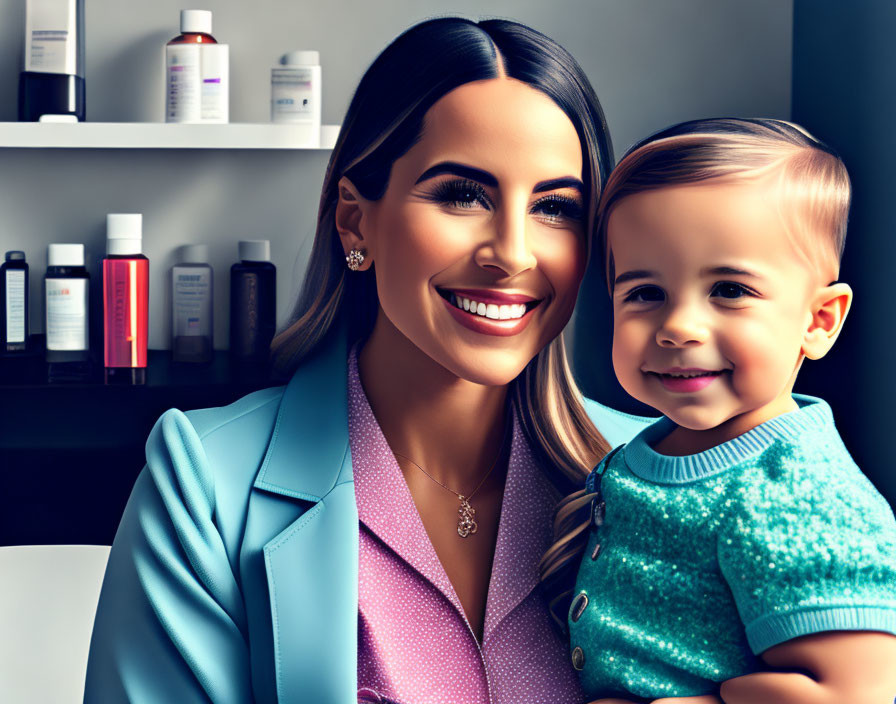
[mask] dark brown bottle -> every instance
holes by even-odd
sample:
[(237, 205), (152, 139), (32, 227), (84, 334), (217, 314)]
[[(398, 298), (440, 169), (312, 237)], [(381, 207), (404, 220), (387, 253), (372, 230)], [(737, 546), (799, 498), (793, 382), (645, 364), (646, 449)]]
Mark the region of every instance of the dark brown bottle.
[(270, 243), (266, 240), (245, 240), (239, 242), (239, 254), (241, 261), (231, 267), (230, 322), (230, 359), (238, 366), (264, 367), (268, 363), (271, 343), (275, 330), (276, 302), (276, 268), (270, 261)]

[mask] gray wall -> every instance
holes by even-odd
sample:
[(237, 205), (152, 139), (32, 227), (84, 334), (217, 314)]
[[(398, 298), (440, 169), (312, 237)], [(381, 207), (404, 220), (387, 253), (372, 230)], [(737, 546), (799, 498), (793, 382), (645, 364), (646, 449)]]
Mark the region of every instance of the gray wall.
[[(264, 122), (268, 119), (269, 68), (280, 54), (295, 47), (320, 50), (324, 77), (323, 122), (339, 124), (355, 85), (369, 62), (397, 34), (419, 19), (440, 14), (508, 17), (528, 23), (559, 41), (582, 63), (604, 105), (618, 154), (643, 135), (677, 120), (725, 114), (790, 116), (792, 4), (790, 0), (558, 0), (551, 2), (497, 0), (440, 2), (403, 0), (305, 2), (213, 0), (195, 5), (214, 12), (214, 35), (231, 45), (231, 119), (235, 122)], [(23, 248), (32, 266), (33, 330), (43, 330), (40, 288), (48, 242), (86, 242), (96, 266), (104, 247), (104, 217), (107, 212), (143, 212), (145, 251), (151, 259), (151, 348), (168, 347), (168, 292), (165, 283), (175, 247), (186, 242), (209, 242), (216, 275), (216, 347), (226, 347), (228, 272), (239, 238), (269, 238), (278, 268), (278, 320), (286, 320), (310, 246), (318, 195), (328, 156), (327, 152), (239, 151), (47, 150), (5, 149), (0, 154), (0, 250)], [(87, 111), (91, 121), (154, 121), (162, 119), (162, 45), (177, 32), (178, 11), (186, 5), (168, 0), (87, 0)], [(0, 120), (15, 120), (17, 75), (21, 60), (25, 0), (0, 0)], [(599, 337), (593, 347), (607, 347)]]
[(847, 166), (853, 184), (853, 199), (841, 278), (853, 287), (856, 299), (840, 339), (825, 364), (811, 365), (801, 376), (810, 390), (818, 389), (831, 402), (839, 427), (855, 459), (892, 503), (896, 503), (896, 447), (893, 442), (893, 400), (896, 395), (896, 376), (892, 265), (896, 257), (896, 239), (893, 235), (894, 164), (896, 160), (896, 94), (893, 89), (896, 52), (892, 29), (896, 24), (896, 3), (873, 0), (856, 0), (846, 4), (835, 0), (799, 0), (795, 2), (793, 116), (840, 152)]

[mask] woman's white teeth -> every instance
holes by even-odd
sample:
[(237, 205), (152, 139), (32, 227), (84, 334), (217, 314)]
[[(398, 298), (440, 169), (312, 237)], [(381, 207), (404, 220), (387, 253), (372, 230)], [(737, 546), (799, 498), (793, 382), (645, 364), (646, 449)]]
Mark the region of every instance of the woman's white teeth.
[(451, 301), (455, 306), (471, 313), (494, 320), (504, 320), (521, 318), (526, 312), (526, 304), (511, 304), (507, 305), (487, 304), (483, 302), (478, 302), (452, 294)]

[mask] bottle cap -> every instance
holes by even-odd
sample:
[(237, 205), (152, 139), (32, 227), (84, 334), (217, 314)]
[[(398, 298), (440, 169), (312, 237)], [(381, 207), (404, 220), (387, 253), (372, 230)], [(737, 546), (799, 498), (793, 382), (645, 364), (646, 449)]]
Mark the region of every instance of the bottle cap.
[(306, 66), (315, 66), (320, 64), (319, 51), (307, 50), (299, 50), (293, 51), (283, 55), (280, 59), (280, 65), (291, 66), (299, 65)]
[(199, 33), (212, 34), (212, 12), (204, 10), (181, 10), (180, 19), (180, 29), (181, 33)]
[(112, 255), (141, 254), (142, 250), (142, 214), (126, 214), (114, 213), (107, 215), (107, 254)]
[(208, 246), (204, 244), (196, 244), (192, 245), (185, 245), (180, 248), (180, 259), (181, 263), (207, 263), (209, 258), (208, 250)]
[(50, 244), (48, 247), (48, 266), (59, 266), (84, 267), (84, 244)]
[(25, 261), (25, 254), (23, 251), (15, 250), (13, 251), (7, 251), (5, 255), (5, 261)]
[(244, 261), (255, 261), (257, 262), (270, 261), (270, 240), (240, 240), (238, 246), (239, 258)]

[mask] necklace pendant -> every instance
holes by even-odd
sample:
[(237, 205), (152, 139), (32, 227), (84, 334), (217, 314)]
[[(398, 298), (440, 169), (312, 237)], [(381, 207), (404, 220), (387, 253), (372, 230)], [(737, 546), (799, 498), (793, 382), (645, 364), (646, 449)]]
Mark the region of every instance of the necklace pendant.
[(458, 511), (459, 517), (457, 530), (460, 537), (465, 538), (472, 534), (476, 533), (478, 526), (475, 520), (475, 511), (466, 497), (462, 495), (457, 495), (461, 503)]

